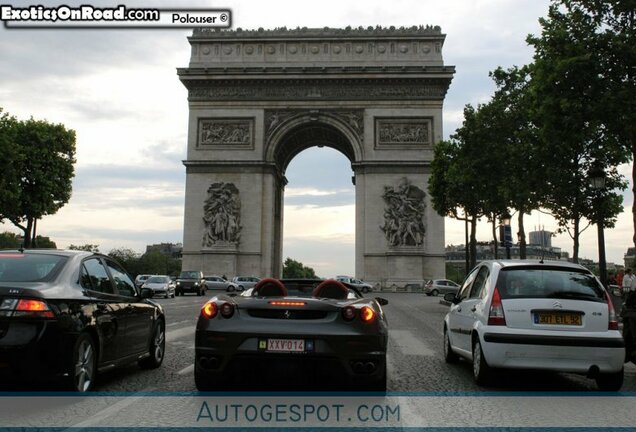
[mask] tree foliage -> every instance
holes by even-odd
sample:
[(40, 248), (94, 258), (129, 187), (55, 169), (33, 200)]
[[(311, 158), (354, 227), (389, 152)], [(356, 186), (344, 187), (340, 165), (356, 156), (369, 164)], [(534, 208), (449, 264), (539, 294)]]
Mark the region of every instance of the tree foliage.
[(95, 253), (99, 253), (99, 245), (94, 244), (90, 244), (76, 245), (72, 244), (68, 246), (69, 251), (70, 250), (77, 250), (91, 252)]
[[(596, 221), (598, 217), (599, 200), (604, 203), (603, 218), (605, 226), (612, 226), (621, 210), (621, 198), (614, 190), (623, 189), (627, 186), (615, 166), (628, 161), (630, 155), (617, 133), (611, 133), (606, 111), (614, 111), (617, 107), (609, 105), (607, 94), (613, 92), (607, 69), (608, 63), (602, 59), (608, 39), (599, 32), (599, 23), (583, 5), (600, 6), (600, 2), (568, 1), (552, 1), (547, 18), (541, 19), (542, 32), (540, 37), (529, 36), (527, 41), (535, 47), (534, 63), (532, 67), (532, 90), (535, 103), (532, 115), (540, 126), (540, 145), (537, 152), (542, 160), (551, 161), (546, 167), (546, 191), (543, 204), (557, 220), (561, 230), (568, 232), (574, 242), (573, 260), (578, 261), (579, 237), (589, 221)], [(600, 197), (590, 186), (590, 172), (597, 167), (601, 167), (607, 176), (605, 193)]]
[(139, 254), (131, 249), (122, 247), (111, 250), (108, 255), (118, 261), (131, 275), (135, 276), (139, 274), (153, 274), (176, 275), (181, 271), (181, 260), (165, 255), (158, 251), (151, 251), (144, 254)]
[(288, 257), (284, 262), (283, 271), (283, 278), (315, 279), (317, 277), (313, 268), (305, 266), (300, 262), (292, 259)]
[(31, 247), (36, 234), (36, 221), (46, 215), (54, 214), (70, 199), (74, 174), (75, 152), (75, 131), (66, 129), (62, 124), (53, 124), (45, 121), (31, 119), (22, 122), (5, 114), (0, 119), (0, 165), (3, 169), (0, 192), (0, 217), (7, 219), (24, 232), (24, 247)]

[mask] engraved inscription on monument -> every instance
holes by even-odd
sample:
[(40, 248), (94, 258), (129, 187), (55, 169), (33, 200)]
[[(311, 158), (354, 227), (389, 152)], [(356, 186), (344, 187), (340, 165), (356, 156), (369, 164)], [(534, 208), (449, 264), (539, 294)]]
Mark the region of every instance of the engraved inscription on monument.
[(221, 119), (199, 119), (199, 132), (198, 149), (212, 148), (219, 149), (252, 149), (254, 141), (253, 127), (254, 119), (238, 119), (225, 118)]
[(235, 246), (239, 243), (241, 230), (240, 219), (240, 209), (241, 205), (238, 188), (232, 183), (221, 183), (213, 183), (208, 189), (208, 196), (204, 204), (204, 215), (203, 219), (205, 226), (205, 231), (202, 242), (203, 247), (224, 246)]
[(422, 246), (425, 234), (424, 215), (426, 204), (424, 200), (426, 195), (420, 188), (413, 186), (407, 178), (402, 178), (397, 189), (392, 186), (385, 186), (383, 195), (382, 196), (385, 202), (384, 223), (380, 228), (384, 233), (390, 246)]
[(376, 136), (375, 145), (376, 149), (391, 149), (430, 146), (432, 143), (432, 127), (431, 118), (375, 118), (375, 130)]

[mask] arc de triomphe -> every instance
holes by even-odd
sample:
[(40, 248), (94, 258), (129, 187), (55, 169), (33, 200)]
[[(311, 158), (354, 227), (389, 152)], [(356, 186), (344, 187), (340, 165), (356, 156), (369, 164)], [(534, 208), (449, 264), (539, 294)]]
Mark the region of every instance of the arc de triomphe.
[(445, 36), (439, 27), (422, 26), (406, 28), (310, 29), (240, 30), (229, 31), (195, 30), (190, 38), (191, 56), (189, 67), (178, 69), (179, 78), (188, 89), (189, 111), (184, 233), (183, 270), (199, 269), (208, 274), (282, 276), (284, 174), (289, 162), (300, 152), (312, 146), (330, 146), (349, 158), (354, 173), (356, 220), (356, 276), (372, 282), (395, 283), (444, 276), (444, 220), (433, 211), (427, 189), (434, 143), (442, 138), (442, 105), (455, 69), (443, 64), (442, 49)]

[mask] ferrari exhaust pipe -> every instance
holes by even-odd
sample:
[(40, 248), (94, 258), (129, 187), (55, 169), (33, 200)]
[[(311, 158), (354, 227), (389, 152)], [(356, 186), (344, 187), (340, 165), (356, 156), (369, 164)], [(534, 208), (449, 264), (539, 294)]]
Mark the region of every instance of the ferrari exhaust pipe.
[(219, 359), (216, 357), (200, 357), (198, 361), (200, 367), (204, 369), (215, 369), (219, 367)]
[(364, 366), (365, 373), (369, 373), (370, 374), (374, 372), (376, 368), (376, 366), (374, 362), (368, 361), (370, 362), (366, 362)]
[(364, 368), (364, 364), (362, 362), (358, 361), (353, 364), (353, 371), (356, 373), (360, 374), (365, 372)]

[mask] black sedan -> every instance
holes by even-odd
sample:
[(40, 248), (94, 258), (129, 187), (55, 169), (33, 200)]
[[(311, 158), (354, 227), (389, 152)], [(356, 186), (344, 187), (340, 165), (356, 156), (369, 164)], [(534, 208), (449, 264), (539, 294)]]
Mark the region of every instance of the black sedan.
[(121, 266), (107, 256), (81, 251), (41, 250), (0, 251), (0, 384), (15, 380), (39, 383), (53, 379), (69, 390), (82, 392), (91, 390), (98, 372), (136, 361), (144, 368), (158, 368), (163, 361), (165, 346), (165, 320), (162, 307), (149, 300), (153, 290), (145, 289), (138, 292), (131, 278)]
[(265, 390), (307, 389), (312, 388), (352, 391), (386, 391), (386, 355), (388, 336), (388, 324), (381, 306), (389, 303), (384, 299), (364, 298), (355, 288), (334, 280), (287, 280), (263, 279), (251, 290), (250, 295), (218, 295), (203, 305), (197, 324), (195, 343), (195, 384), (200, 391), (244, 389)]

